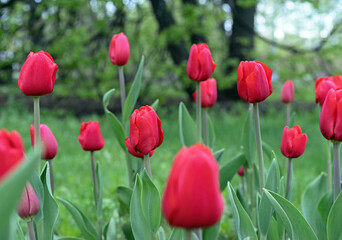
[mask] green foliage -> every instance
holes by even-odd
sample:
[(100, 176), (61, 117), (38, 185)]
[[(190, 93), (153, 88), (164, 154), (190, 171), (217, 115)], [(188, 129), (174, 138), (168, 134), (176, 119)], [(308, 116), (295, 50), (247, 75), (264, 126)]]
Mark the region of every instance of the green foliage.
[(189, 113), (185, 105), (181, 102), (179, 105), (178, 116), (179, 130), (180, 140), (183, 146), (188, 146), (188, 147), (196, 143), (197, 142), (196, 133), (196, 124)]
[(237, 172), (240, 167), (244, 164), (246, 160), (245, 156), (241, 153), (239, 153), (239, 154), (229, 161), (223, 166), (220, 169), (220, 178), (219, 183), (220, 181), (220, 188), (222, 192), (224, 190), (226, 186), (228, 181), (230, 181)]
[(342, 234), (342, 230), (339, 226), (340, 222), (341, 224), (342, 218), (341, 212), (342, 210), (342, 194), (340, 193), (333, 204), (330, 210), (327, 221), (327, 235), (329, 240), (336, 240), (341, 239)]

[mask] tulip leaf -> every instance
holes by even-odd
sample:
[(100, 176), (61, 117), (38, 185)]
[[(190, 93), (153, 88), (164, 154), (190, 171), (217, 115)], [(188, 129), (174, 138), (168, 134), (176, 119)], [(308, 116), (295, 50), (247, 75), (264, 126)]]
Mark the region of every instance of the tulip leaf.
[(217, 162), (220, 163), (224, 152), (225, 150), (226, 149), (221, 149), (213, 153), (214, 156)]
[(124, 106), (123, 113), (123, 122), (124, 124), (129, 121), (131, 115), (135, 106), (137, 100), (139, 96), (141, 86), (143, 69), (144, 65), (144, 56), (142, 56), (141, 59), (135, 78), (127, 96)]
[(110, 111), (109, 111), (107, 107), (108, 107), (109, 101), (112, 96), (114, 93), (115, 89), (112, 89), (105, 93), (105, 94), (103, 97), (103, 105), (105, 112), (106, 116), (111, 120), (111, 124), (113, 128), (114, 132), (115, 135), (121, 147), (124, 151), (128, 151), (127, 150), (125, 142), (125, 133), (124, 129), (122, 125), (116, 116)]
[(97, 162), (96, 165), (96, 172), (97, 178), (98, 192), (97, 206), (97, 212), (98, 216), (102, 219), (102, 211), (103, 193), (102, 179), (101, 168), (99, 162)]
[(32, 172), (29, 178), (29, 181), (34, 190), (36, 194), (40, 204), (40, 208), (38, 213), (37, 214), (34, 219), (35, 222), (39, 222), (43, 217), (44, 201), (44, 187), (42, 182), (36, 171), (32, 171)]
[(166, 240), (165, 232), (163, 228), (164, 227), (160, 227), (157, 232), (157, 239), (160, 240)]
[(250, 164), (254, 162), (254, 154), (255, 138), (254, 129), (251, 117), (252, 113), (252, 108), (250, 107), (245, 120), (242, 131), (242, 138), (241, 140), (242, 144), (243, 152), (247, 160)]
[(203, 239), (204, 240), (216, 240), (218, 238), (220, 226), (220, 221), (214, 225), (203, 229), (203, 235), (202, 233)]
[(196, 135), (196, 124), (192, 118), (183, 102), (182, 101), (179, 105), (179, 126), (180, 140), (183, 146), (190, 146), (196, 143), (197, 142)]
[(56, 239), (57, 240), (83, 240), (85, 239), (73, 237), (61, 237)]
[(108, 223), (105, 227), (104, 230), (104, 234), (105, 240), (115, 240), (116, 238), (116, 228), (115, 221), (113, 217), (111, 217), (109, 222)]
[(264, 156), (267, 156), (267, 158), (270, 162), (274, 157), (275, 159), (275, 154), (270, 145), (263, 141), (262, 142), (263, 152)]
[(0, 239), (8, 239), (8, 234), (11, 226), (10, 222), (12, 213), (16, 208), (27, 180), (37, 164), (39, 160), (40, 156), (40, 150), (36, 149), (35, 151), (28, 154), (27, 159), (20, 163), (20, 165), (4, 179), (1, 180), (0, 185), (0, 211), (1, 215), (0, 220)]
[(20, 240), (26, 240), (25, 237), (25, 236), (21, 227), (20, 222), (19, 224), (19, 219), (17, 219), (17, 230), (19, 237)]
[(116, 191), (118, 200), (119, 200), (120, 206), (119, 212), (120, 216), (122, 216), (129, 212), (131, 198), (133, 191), (132, 189), (125, 186), (118, 186)]
[(74, 219), (81, 232), (85, 239), (94, 240), (100, 239), (99, 238), (98, 234), (95, 228), (88, 218), (84, 215), (82, 211), (80, 210), (73, 204), (71, 202), (64, 199), (58, 197), (57, 199), (63, 204), (72, 216)]
[(267, 239), (270, 240), (279, 240), (281, 239), (279, 235), (278, 228), (278, 224), (276, 220), (272, 217), (271, 218), (267, 234)]
[(255, 228), (250, 218), (238, 199), (232, 186), (229, 181), (228, 183), (228, 187), (229, 199), (231, 203), (233, 214), (234, 215), (236, 231), (238, 235), (239, 239), (245, 239), (256, 240), (258, 239), (255, 230), (254, 231)]
[(322, 222), (324, 223), (324, 227), (326, 230), (326, 226), (328, 217), (331, 207), (333, 203), (333, 193), (332, 189), (326, 193), (320, 200), (319, 204), (318, 205), (318, 210), (322, 219)]
[(229, 182), (237, 172), (238, 170), (246, 161), (245, 155), (242, 153), (240, 153), (233, 158), (233, 159), (228, 162), (222, 167), (221, 166), (219, 174), (220, 182), (220, 188), (222, 192), (225, 188), (226, 188), (228, 180)]
[(342, 221), (342, 213), (341, 215), (342, 209), (342, 194), (340, 193), (337, 197), (330, 210), (327, 221), (327, 235), (329, 240), (338, 240), (342, 238), (342, 229), (340, 226), (340, 225)]
[(319, 239), (327, 239), (326, 233), (325, 222), (322, 221), (322, 218), (318, 210), (318, 208), (320, 201), (327, 191), (327, 178), (325, 173), (321, 173), (307, 188), (304, 193), (302, 204), (302, 211), (304, 216), (308, 222), (312, 227), (316, 234)]
[(153, 108), (156, 112), (159, 105), (159, 99), (156, 99), (151, 105), (152, 109)]
[(264, 193), (267, 197), (272, 205), (276, 213), (277, 213), (278, 221), (281, 220), (285, 227), (286, 231), (289, 235), (290, 239), (296, 240), (307, 239), (317, 239), (315, 233), (311, 227), (300, 212), (297, 210), (293, 204), (283, 197), (271, 191), (264, 189)]
[(172, 231), (171, 235), (169, 239), (170, 240), (182, 240), (183, 238), (184, 230), (180, 228), (174, 228)]

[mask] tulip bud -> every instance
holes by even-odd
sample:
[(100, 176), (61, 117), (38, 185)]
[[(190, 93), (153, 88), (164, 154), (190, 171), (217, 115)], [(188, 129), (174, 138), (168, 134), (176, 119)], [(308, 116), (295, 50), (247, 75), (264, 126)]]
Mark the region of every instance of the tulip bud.
[(253, 61), (250, 62), (246, 61), (241, 61), (238, 68), (237, 83), (237, 88), (239, 96), (244, 100), (250, 103), (254, 103), (264, 101), (272, 92), (272, 86), (271, 82), (272, 74), (272, 70), (261, 62)]
[(30, 183), (27, 182), (27, 183), (23, 191), (20, 202), (17, 209), (18, 213), (19, 216), (23, 219), (31, 219), (36, 216), (39, 211), (40, 207), (40, 204), (36, 194), (32, 187)]
[(330, 89), (334, 89), (335, 90), (338, 88), (342, 87), (342, 77), (338, 75), (336, 75), (333, 77), (330, 76), (318, 78), (315, 83), (315, 91), (316, 103), (318, 103), (322, 106)]
[[(126, 146), (129, 153), (134, 156), (138, 158), (144, 158), (144, 155), (142, 153), (136, 152), (133, 148), (131, 144), (130, 139), (128, 136), (125, 140)], [(153, 149), (149, 154), (150, 158), (153, 155), (154, 151)]]
[[(217, 88), (216, 81), (214, 78), (210, 78), (209, 80), (203, 81), (200, 82), (201, 94), (201, 104), (202, 108), (211, 107), (216, 103), (217, 97)], [(196, 102), (197, 90), (193, 94), (193, 98), (196, 104)]]
[(162, 210), (165, 217), (169, 224), (176, 227), (188, 228), (189, 229), (194, 228), (207, 227), (212, 225), (219, 221), (223, 211), (224, 205), (218, 182), (219, 167), (209, 147), (200, 144), (196, 144), (190, 147), (184, 147), (179, 151), (174, 160), (170, 174), (168, 178), (162, 201)]
[(213, 61), (211, 55), (211, 53), (207, 45), (203, 43), (197, 45), (193, 44), (190, 50), (190, 53), (187, 65), (187, 74), (189, 78), (195, 81), (202, 81), (206, 80), (211, 76), (215, 69), (216, 65)]
[(81, 125), (80, 130), (80, 134), (78, 138), (79, 141), (83, 150), (88, 151), (94, 151), (101, 150), (104, 146), (105, 143), (100, 130), (99, 123), (100, 122), (94, 121), (90, 121), (88, 122), (83, 122)]
[(135, 110), (131, 116), (130, 121), (130, 136), (129, 136), (132, 148), (137, 152), (141, 153), (144, 155), (150, 154), (151, 151), (160, 146), (163, 141), (164, 135), (163, 137), (163, 132), (161, 122), (159, 118), (153, 108), (149, 106), (144, 106), (139, 109)]
[(24, 94), (30, 96), (39, 96), (49, 94), (53, 91), (55, 82), (56, 74), (58, 67), (54, 62), (52, 57), (48, 53), (43, 51), (40, 51), (36, 53), (30, 52), (27, 58), (21, 69), (20, 74), (18, 81), (19, 87)]
[(301, 128), (297, 125), (290, 128), (286, 125), (283, 131), (283, 134), (281, 142), (281, 151), (284, 156), (288, 158), (297, 158), (302, 155), (305, 149), (307, 141), (307, 136), (306, 134), (302, 134), (302, 132)]
[(245, 173), (244, 172), (244, 168), (245, 167), (241, 166), (238, 171), (238, 175), (242, 177), (244, 177)]
[(6, 129), (1, 129), (0, 132), (0, 160), (1, 164), (0, 171), (0, 182), (21, 163), (24, 159), (24, 150), (22, 141), (20, 136), (18, 132), (14, 131), (8, 133)]
[(116, 34), (114, 35), (111, 41), (109, 48), (109, 57), (113, 64), (121, 66), (122, 65), (126, 65), (129, 59), (130, 49), (128, 40), (125, 34), (121, 32), (122, 33)]
[(294, 98), (294, 85), (292, 81), (290, 80), (289, 80), (284, 83), (281, 93), (281, 98), (283, 103), (289, 103), (293, 102)]
[[(49, 160), (53, 159), (56, 155), (58, 150), (58, 144), (53, 134), (46, 124), (41, 124), (40, 127), (40, 133), (41, 145), (43, 149), (41, 157), (44, 160)], [(30, 128), (31, 142), (33, 148), (34, 146), (34, 131), (35, 133), (34, 125), (31, 125)]]

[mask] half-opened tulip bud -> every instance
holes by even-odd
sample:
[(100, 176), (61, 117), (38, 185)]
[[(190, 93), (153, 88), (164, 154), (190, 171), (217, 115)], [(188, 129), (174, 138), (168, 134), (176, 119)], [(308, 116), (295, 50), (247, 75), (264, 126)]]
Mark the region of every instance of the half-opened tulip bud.
[(9, 132), (5, 129), (1, 129), (0, 132), (0, 182), (18, 166), (24, 159), (24, 150), (22, 140), (18, 132), (15, 131)]
[(286, 103), (290, 103), (293, 102), (294, 98), (294, 86), (293, 81), (289, 80), (284, 83), (281, 93), (281, 96), (282, 102)]
[(144, 155), (150, 154), (151, 151), (160, 146), (163, 141), (164, 135), (163, 137), (163, 132), (161, 122), (159, 118), (153, 108), (149, 106), (144, 106), (139, 109), (135, 110), (131, 116), (130, 121), (130, 132), (129, 136), (132, 148), (137, 152), (141, 153)]
[(333, 76), (335, 77), (330, 76), (318, 78), (315, 83), (315, 93), (316, 103), (318, 103), (322, 106), (330, 89), (334, 89), (335, 90), (338, 88), (342, 87), (342, 77), (338, 75)]
[[(211, 107), (216, 103), (217, 97), (217, 86), (216, 81), (214, 78), (210, 78), (209, 80), (203, 81), (200, 82), (201, 94), (201, 104), (202, 108)], [(193, 98), (196, 104), (197, 91), (196, 90), (193, 94)]]
[(20, 74), (18, 81), (19, 87), (24, 94), (30, 96), (39, 96), (49, 94), (53, 91), (55, 82), (56, 74), (58, 67), (54, 62), (52, 58), (48, 52), (40, 51), (36, 53), (30, 52), (27, 58), (21, 69)]
[(27, 182), (27, 183), (23, 191), (20, 202), (17, 209), (18, 213), (19, 216), (23, 219), (31, 219), (36, 216), (39, 211), (40, 207), (40, 204), (37, 196), (35, 192), (30, 183)]
[(241, 166), (238, 171), (238, 175), (242, 177), (246, 174), (244, 172), (244, 168), (245, 167)]
[[(41, 145), (43, 149), (41, 158), (44, 160), (49, 160), (53, 159), (56, 155), (58, 151), (58, 144), (53, 134), (47, 125), (41, 123), (40, 128), (40, 133)], [(34, 134), (35, 130), (34, 129), (34, 125), (31, 125), (30, 128), (31, 142), (33, 148), (34, 146)]]
[(290, 128), (286, 125), (283, 131), (283, 134), (281, 142), (281, 151), (284, 156), (288, 158), (297, 158), (303, 154), (306, 146), (307, 140), (307, 136), (306, 134), (302, 134), (302, 132), (301, 128), (297, 125)]
[[(126, 146), (129, 153), (134, 156), (140, 158), (144, 158), (144, 155), (142, 153), (136, 152), (133, 148), (131, 144), (130, 139), (128, 136), (125, 140)], [(153, 149), (149, 154), (150, 158), (153, 155), (154, 151)]]
[(79, 141), (84, 151), (94, 151), (101, 150), (104, 146), (105, 143), (100, 130), (99, 123), (100, 122), (94, 121), (91, 121), (87, 122), (83, 122), (81, 125), (80, 130), (80, 134), (78, 138)]
[(187, 65), (187, 74), (189, 78), (195, 81), (202, 81), (206, 80), (211, 76), (215, 69), (216, 65), (213, 61), (211, 55), (209, 48), (206, 44), (202, 43), (197, 45), (193, 44), (190, 50), (190, 53)]
[(129, 43), (127, 38), (125, 34), (121, 32), (122, 33), (116, 34), (112, 37), (112, 39), (109, 48), (109, 57), (113, 64), (121, 66), (122, 65), (126, 65), (129, 59), (130, 52)]
[(224, 205), (218, 182), (219, 167), (210, 149), (206, 146), (200, 144), (196, 144), (190, 147), (184, 147), (179, 151), (174, 160), (170, 174), (168, 178), (162, 201), (162, 210), (165, 217), (169, 224), (176, 227), (189, 228), (187, 229), (211, 226), (220, 220), (223, 211)]
[(338, 90), (331, 89), (328, 93), (324, 102), (320, 115), (320, 119), (319, 123), (321, 132), (324, 137), (329, 140), (342, 141), (342, 89), (336, 89)]
[(256, 61), (241, 61), (238, 68), (237, 83), (237, 88), (239, 96), (244, 100), (250, 103), (254, 103), (264, 101), (272, 92), (272, 86), (271, 82), (272, 74), (272, 70), (264, 64), (260, 62)]

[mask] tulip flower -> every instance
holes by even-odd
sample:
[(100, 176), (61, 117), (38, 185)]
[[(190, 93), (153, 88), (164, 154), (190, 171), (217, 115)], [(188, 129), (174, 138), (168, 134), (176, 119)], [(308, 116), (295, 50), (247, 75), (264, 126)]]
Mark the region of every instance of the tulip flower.
[(244, 167), (242, 166), (241, 166), (238, 171), (238, 175), (242, 177), (246, 176), (245, 175), (244, 171)]
[(209, 147), (200, 144), (196, 144), (190, 147), (184, 147), (179, 151), (174, 160), (170, 174), (168, 178), (162, 201), (162, 210), (165, 217), (169, 224), (176, 227), (180, 227), (189, 229), (205, 227), (211, 226), (220, 220), (223, 211), (224, 205), (219, 186), (218, 180), (219, 168)]
[(293, 81), (289, 80), (284, 83), (281, 93), (281, 98), (283, 103), (289, 103), (293, 102), (294, 98), (294, 86)]
[(115, 34), (112, 38), (109, 48), (109, 56), (112, 63), (119, 66), (126, 65), (129, 59), (130, 52), (129, 43), (127, 38), (125, 34), (121, 32), (122, 33), (116, 34)]
[(336, 75), (333, 77), (330, 76), (318, 78), (315, 83), (315, 89), (316, 103), (318, 103), (322, 106), (330, 89), (334, 89), (335, 90), (342, 87), (342, 77), (338, 75)]
[(23, 219), (31, 219), (36, 216), (39, 211), (40, 207), (40, 204), (37, 196), (30, 183), (28, 181), (23, 191), (20, 202), (18, 206), (18, 215)]
[[(144, 158), (144, 155), (142, 153), (136, 152), (133, 148), (131, 144), (130, 139), (128, 136), (125, 140), (125, 142), (128, 152), (132, 155), (138, 158)], [(153, 149), (149, 154), (149, 158), (150, 157), (153, 155), (154, 151)]]
[[(43, 150), (41, 158), (44, 160), (51, 160), (56, 156), (58, 149), (58, 144), (53, 134), (47, 125), (41, 123), (40, 128), (41, 144), (43, 148)], [(31, 125), (30, 127), (31, 143), (34, 148), (34, 125)]]
[(18, 166), (24, 159), (24, 150), (22, 141), (20, 136), (18, 132), (15, 131), (9, 132), (5, 129), (1, 129), (0, 132), (0, 157), (1, 155), (0, 164), (0, 182)]
[(99, 123), (96, 121), (91, 121), (87, 122), (83, 122), (81, 125), (80, 130), (80, 134), (78, 138), (79, 141), (83, 150), (88, 151), (94, 151), (101, 150), (104, 146), (105, 143), (100, 130)]
[[(217, 98), (217, 86), (216, 81), (214, 78), (210, 78), (209, 80), (203, 81), (200, 82), (201, 92), (201, 107), (204, 108), (209, 108), (213, 106), (216, 102)], [(195, 102), (196, 104), (196, 96), (197, 91), (196, 90), (193, 94), (193, 99)]]

